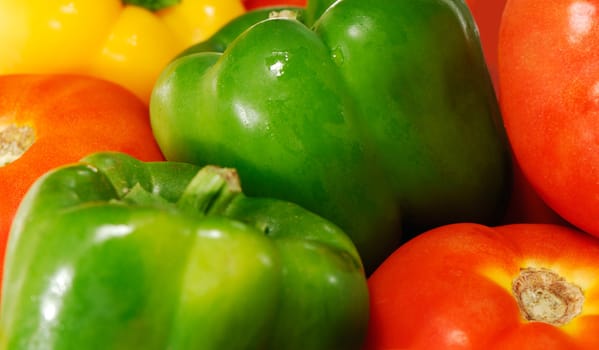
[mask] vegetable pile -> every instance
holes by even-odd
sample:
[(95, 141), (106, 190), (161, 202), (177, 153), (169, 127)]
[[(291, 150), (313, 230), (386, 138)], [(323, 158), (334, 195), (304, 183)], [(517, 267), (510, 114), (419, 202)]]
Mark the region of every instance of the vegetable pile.
[(0, 0), (0, 37), (6, 45), (0, 56), (0, 205), (0, 349), (596, 349), (599, 258), (599, 139), (596, 66), (599, 38), (599, 0), (408, 0), (244, 0), (110, 0), (98, 2), (62, 0), (17, 2)]
[(0, 5), (0, 40), (5, 48), (0, 58), (0, 74), (31, 73), (75, 73), (89, 75), (116, 82), (130, 89), (147, 103), (155, 80), (164, 65), (175, 55), (189, 45), (206, 39), (228, 21), (244, 12), (243, 4), (238, 0), (125, 0), (105, 0), (99, 1), (77, 0), (43, 0), (21, 1), (1, 0)]

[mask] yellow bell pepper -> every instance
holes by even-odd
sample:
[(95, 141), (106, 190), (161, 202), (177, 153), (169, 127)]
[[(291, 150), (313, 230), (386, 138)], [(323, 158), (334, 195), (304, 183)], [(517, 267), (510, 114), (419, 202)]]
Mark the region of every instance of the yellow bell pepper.
[(0, 42), (2, 46), (0, 53), (0, 74), (23, 73), (73, 73), (91, 75), (115, 82), (126, 87), (147, 102), (156, 79), (166, 64), (175, 56), (187, 47), (209, 37), (227, 22), (245, 11), (241, 0), (174, 0), (175, 4), (165, 8), (153, 11), (137, 5), (125, 4), (119, 0), (0, 0)]

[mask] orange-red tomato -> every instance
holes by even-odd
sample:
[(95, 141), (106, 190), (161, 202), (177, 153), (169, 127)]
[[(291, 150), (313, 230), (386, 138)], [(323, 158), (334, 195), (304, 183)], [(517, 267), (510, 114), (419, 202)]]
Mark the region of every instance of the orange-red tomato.
[(492, 228), (475, 224), (464, 223), (438, 227), (415, 238), (397, 249), (368, 279), (371, 312), (366, 349), (507, 349), (548, 350), (599, 349), (599, 249), (599, 239), (576, 230), (557, 225), (543, 224), (525, 224), (509, 225)]
[(497, 47), (499, 30), (501, 17), (506, 1), (507, 0), (466, 0), (467, 3), (477, 24), (479, 30), (481, 42), (485, 58), (494, 83), (497, 84)]
[(541, 198), (554, 210), (572, 224), (599, 237), (599, 18), (599, 0), (511, 0), (506, 3), (499, 32), (498, 55), (500, 101), (504, 122), (515, 157), (524, 175)]
[(90, 77), (67, 75), (0, 75), (0, 191), (1, 195), (0, 206), (0, 274), (10, 223), (23, 196), (35, 179), (52, 168), (75, 161), (92, 152), (106, 150), (121, 151), (145, 160), (160, 160), (164, 159), (153, 137), (149, 121), (149, 112), (145, 103), (131, 92), (114, 83)]
[[(523, 174), (518, 164), (514, 160), (514, 180), (512, 192), (507, 213), (503, 221), (504, 224), (521, 222), (536, 223), (549, 223), (566, 224), (565, 220), (563, 219), (543, 201), (532, 187), (529, 182)], [(505, 5), (506, 0), (466, 0), (467, 3), (477, 24), (479, 30), (481, 43), (490, 74), (498, 94), (498, 68), (497, 60), (498, 42), (501, 19)]]

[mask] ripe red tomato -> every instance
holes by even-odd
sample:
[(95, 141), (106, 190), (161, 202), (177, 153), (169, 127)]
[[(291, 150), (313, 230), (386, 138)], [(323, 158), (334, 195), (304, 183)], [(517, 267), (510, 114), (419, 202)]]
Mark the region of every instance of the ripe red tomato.
[(576, 230), (556, 225), (542, 224), (522, 224), (501, 226), (492, 228), (475, 224), (464, 223), (439, 227), (418, 236), (397, 249), (368, 279), (371, 312), (366, 349), (512, 349), (543, 350), (599, 349), (599, 282), (599, 239)]
[(506, 3), (501, 24), (498, 47), (498, 59), (500, 100), (504, 122), (516, 159), (525, 176), (539, 195), (548, 205), (569, 222), (585, 231), (599, 236), (599, 16), (599, 0), (511, 0)]
[[(565, 224), (565, 221), (550, 208), (546, 205), (523, 175), (521, 170), (516, 162), (514, 162), (514, 180), (513, 187), (507, 213), (502, 223), (515, 223), (519, 222), (540, 223), (550, 223)], [(497, 93), (498, 93), (498, 80), (497, 55), (499, 31), (502, 14), (505, 6), (506, 0), (466, 0), (468, 5), (477, 24), (479, 30), (481, 42), (487, 64)]]
[(495, 84), (497, 83), (497, 52), (498, 36), (501, 17), (506, 1), (507, 0), (466, 0), (478, 27), (482, 46), (489, 70)]
[(2, 273), (2, 263), (10, 225), (20, 201), (35, 179), (54, 167), (79, 160), (84, 156), (95, 151), (111, 150), (124, 152), (145, 160), (160, 160), (164, 159), (154, 139), (150, 125), (148, 107), (140, 99), (124, 88), (116, 84), (90, 77), (59, 75), (2, 75), (0, 79), (0, 192), (2, 197), (0, 201), (0, 278)]
[(308, 0), (244, 0), (243, 3), (244, 7), (248, 10), (250, 10), (264, 7), (279, 6), (298, 6), (305, 7)]

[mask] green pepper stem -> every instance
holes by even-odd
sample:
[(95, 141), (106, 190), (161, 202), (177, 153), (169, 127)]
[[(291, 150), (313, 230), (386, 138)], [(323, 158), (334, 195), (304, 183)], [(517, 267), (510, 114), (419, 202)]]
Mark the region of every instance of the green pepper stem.
[(122, 0), (123, 5), (130, 5), (142, 7), (148, 10), (152, 11), (156, 11), (180, 4), (181, 0)]
[(225, 211), (233, 199), (242, 194), (239, 178), (235, 169), (231, 168), (223, 168), (209, 165), (202, 168), (191, 181), (177, 202), (177, 207), (184, 211), (209, 215), (219, 214)]

